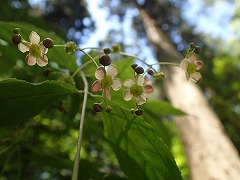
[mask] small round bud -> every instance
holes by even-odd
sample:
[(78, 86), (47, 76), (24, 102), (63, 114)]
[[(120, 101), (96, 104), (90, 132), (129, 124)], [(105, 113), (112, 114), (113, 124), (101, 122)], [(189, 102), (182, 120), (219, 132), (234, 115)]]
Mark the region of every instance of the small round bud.
[(151, 70), (148, 70), (148, 74), (152, 76), (154, 74), (153, 70), (149, 69)]
[(144, 111), (143, 109), (137, 109), (135, 112), (136, 115), (139, 116), (143, 115)]
[(64, 112), (65, 110), (64, 106), (62, 105), (61, 104), (58, 108), (59, 111)]
[(65, 52), (69, 54), (73, 53), (73, 51), (74, 53), (77, 48), (77, 46), (75, 42), (71, 41), (67, 43), (65, 47)]
[(201, 53), (202, 49), (200, 46), (195, 46), (194, 53), (198, 54), (199, 55)]
[(110, 54), (111, 52), (110, 48), (106, 48), (104, 49), (103, 50), (105, 54)]
[(117, 45), (112, 46), (113, 53), (117, 53), (121, 52), (121, 48), (120, 44), (115, 44)]
[(157, 72), (153, 74), (153, 78), (157, 78), (155, 79), (160, 78), (166, 77), (165, 73), (161, 71), (159, 72)]
[(100, 64), (104, 66), (107, 66), (111, 64), (111, 59), (109, 55), (105, 54), (106, 55), (102, 55), (99, 59)]
[(15, 44), (19, 44), (21, 41), (21, 35), (19, 34), (14, 34), (12, 37), (12, 42)]
[(144, 69), (140, 66), (138, 66), (133, 70), (138, 74), (143, 74), (144, 73)]
[(102, 105), (98, 103), (94, 103), (93, 108), (95, 112), (102, 112), (103, 110), (103, 109)]
[(51, 72), (51, 68), (46, 68), (45, 70), (44, 68), (43, 75), (47, 77)]
[(111, 106), (107, 106), (105, 110), (108, 114), (109, 113), (112, 111), (112, 107)]
[(131, 65), (132, 69), (134, 69), (139, 65), (135, 64), (133, 64)]
[(15, 28), (14, 30), (13, 28), (13, 33), (16, 34), (20, 34), (20, 28)]
[(135, 109), (133, 108), (131, 108), (130, 111), (133, 115), (135, 113)]
[(47, 48), (52, 48), (54, 45), (54, 41), (53, 40), (49, 38), (45, 38), (43, 41), (43, 45)]

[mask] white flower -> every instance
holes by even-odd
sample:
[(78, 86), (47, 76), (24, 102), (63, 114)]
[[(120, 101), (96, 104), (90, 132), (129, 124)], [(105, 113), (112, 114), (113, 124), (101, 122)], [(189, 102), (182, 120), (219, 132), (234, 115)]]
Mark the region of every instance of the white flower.
[(29, 38), (30, 42), (24, 41), (26, 40), (21, 41), (18, 45), (18, 49), (22, 52), (24, 53), (28, 51), (29, 51), (29, 53), (26, 57), (26, 63), (31, 66), (35, 65), (36, 63), (40, 66), (46, 66), (48, 63), (48, 59), (46, 55), (47, 51), (48, 53), (48, 48), (45, 47), (42, 42), (40, 44), (40, 37), (36, 32), (32, 31), (29, 36)]
[(195, 82), (195, 83), (199, 83), (202, 79), (202, 77), (200, 73), (196, 71), (202, 68), (203, 64), (203, 62), (199, 60), (197, 60), (197, 57), (195, 53), (191, 53), (187, 60), (187, 58), (186, 58), (181, 61), (180, 66), (185, 72), (186, 76), (186, 79), (189, 80), (189, 78)]
[(110, 100), (111, 98), (111, 93), (110, 86), (114, 91), (118, 91), (121, 88), (122, 84), (120, 80), (117, 78), (114, 77), (118, 74), (118, 72), (117, 67), (113, 65), (110, 65), (107, 70), (107, 71), (102, 67), (97, 68), (95, 72), (95, 76), (97, 79), (92, 85), (91, 91), (92, 90), (93, 92), (97, 92), (102, 90), (102, 96)]
[(134, 97), (135, 100), (137, 105), (141, 105), (145, 103), (149, 94), (153, 93), (154, 89), (152, 85), (148, 83), (147, 79), (142, 76), (144, 75), (137, 75), (133, 78), (135, 79), (127, 79), (123, 84), (123, 85), (128, 88), (124, 91), (123, 96), (124, 100), (128, 101), (132, 99)]

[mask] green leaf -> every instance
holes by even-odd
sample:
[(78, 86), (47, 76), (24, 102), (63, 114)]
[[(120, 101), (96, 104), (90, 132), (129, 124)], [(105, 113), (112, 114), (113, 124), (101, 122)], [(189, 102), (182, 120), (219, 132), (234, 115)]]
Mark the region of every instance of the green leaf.
[(7, 126), (15, 124), (32, 117), (40, 113), (44, 109), (48, 107), (53, 101), (71, 94), (78, 93), (78, 90), (73, 86), (69, 84), (59, 81), (46, 81), (42, 83), (36, 84), (29, 83), (25, 81), (14, 79), (9, 79), (0, 81), (0, 107), (1, 111), (0, 116), (0, 126)]
[(116, 104), (114, 103), (110, 103), (113, 108), (113, 112), (109, 114), (105, 113), (102, 113), (102, 117), (106, 134), (106, 136), (112, 144), (115, 153), (118, 159), (122, 169), (129, 179), (162, 179), (175, 180), (182, 179), (181, 174), (171, 153), (167, 146), (164, 144), (163, 140), (159, 138), (152, 127), (147, 123), (146, 123), (142, 117), (138, 117), (129, 113), (129, 110), (124, 109)]
[(173, 107), (170, 103), (160, 100), (162, 101), (149, 101), (143, 106), (144, 110), (149, 112), (150, 114), (150, 112), (158, 116), (162, 116), (175, 115), (185, 115), (187, 114), (182, 111), (178, 109)]

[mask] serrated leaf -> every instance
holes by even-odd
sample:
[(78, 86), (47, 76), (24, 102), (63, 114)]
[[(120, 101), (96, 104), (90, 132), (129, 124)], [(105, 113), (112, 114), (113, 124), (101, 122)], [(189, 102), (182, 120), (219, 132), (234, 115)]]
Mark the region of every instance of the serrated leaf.
[(164, 180), (166, 179), (171, 180), (175, 180), (182, 179), (181, 174), (172, 155), (167, 147), (164, 143), (163, 140), (158, 137), (154, 130), (149, 124), (145, 122), (143, 118), (133, 115), (127, 110), (122, 108), (114, 103), (110, 103), (114, 110), (111, 114), (102, 113), (102, 118), (104, 125), (106, 136), (109, 139), (113, 146), (114, 151), (118, 159), (122, 169), (128, 177), (130, 179), (155, 179)]
[(46, 81), (42, 83), (36, 84), (29, 83), (25, 81), (14, 79), (9, 79), (0, 81), (0, 111), (1, 109), (0, 118), (0, 127), (16, 124), (22, 121), (32, 117), (40, 113), (44, 109), (48, 107), (53, 101), (71, 94), (78, 93), (78, 90), (73, 86), (69, 84), (59, 81)]

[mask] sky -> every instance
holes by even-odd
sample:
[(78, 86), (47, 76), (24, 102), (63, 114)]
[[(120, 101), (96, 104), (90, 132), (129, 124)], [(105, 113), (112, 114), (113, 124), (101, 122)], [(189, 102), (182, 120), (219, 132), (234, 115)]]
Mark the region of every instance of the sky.
[[(231, 29), (230, 20), (233, 15), (234, 11), (234, 4), (229, 2), (228, 0), (214, 0), (212, 6), (205, 6), (203, 0), (187, 0), (185, 4), (183, 4), (183, 17), (191, 24), (195, 26), (195, 32), (202, 32), (206, 34), (210, 35), (214, 38), (220, 37), (221, 39), (226, 40), (233, 38), (233, 33)], [(98, 8), (102, 0), (86, 0), (88, 7), (90, 13), (93, 19), (96, 23), (96, 27), (95, 31), (86, 42), (84, 45), (86, 47), (94, 47), (98, 46), (99, 40), (104, 40), (107, 36), (109, 29), (113, 27), (116, 29), (122, 28), (124, 32), (126, 43), (131, 44), (137, 43), (135, 42), (136, 34), (132, 31), (131, 33), (131, 17), (137, 14), (137, 10), (128, 13), (129, 19), (128, 17), (121, 28), (119, 24), (116, 19), (112, 18), (109, 20), (107, 20), (107, 14), (104, 8)], [(29, 0), (30, 3), (35, 6), (38, 5), (43, 8), (41, 2), (47, 1), (35, 0)], [(147, 54), (150, 53), (150, 50), (146, 50)]]
[(217, 0), (213, 1), (213, 5), (211, 6), (205, 6), (203, 2), (203, 0), (198, 0), (196, 6), (196, 0), (188, 0), (188, 3), (185, 4), (183, 8), (183, 17), (187, 19), (190, 23), (191, 24), (196, 26), (195, 31), (198, 32), (203, 32), (215, 38), (219, 37), (225, 40), (232, 38), (233, 34), (230, 23), (231, 17), (233, 16), (234, 10), (234, 4), (226, 0)]

